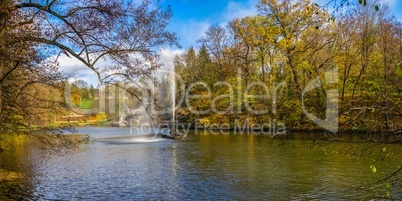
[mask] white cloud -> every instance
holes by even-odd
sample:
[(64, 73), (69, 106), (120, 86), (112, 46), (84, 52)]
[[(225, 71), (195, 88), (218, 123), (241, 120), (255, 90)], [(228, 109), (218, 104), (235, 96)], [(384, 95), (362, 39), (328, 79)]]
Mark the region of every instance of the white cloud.
[[(58, 57), (58, 60), (60, 67), (59, 71), (65, 74), (69, 75), (74, 74), (78, 74), (82, 72), (86, 72), (86, 74), (90, 73), (92, 74), (96, 74), (84, 64), (76, 58), (72, 56), (70, 57), (69, 57), (64, 54), (63, 54)], [(113, 62), (110, 60), (100, 59), (95, 65), (96, 68), (104, 68), (102, 67), (113, 65)]]
[(256, 15), (257, 13), (256, 5), (258, 2), (258, 0), (248, 0), (247, 3), (243, 3), (232, 1), (229, 2), (225, 12), (223, 14), (223, 19), (226, 21), (224, 22), (228, 22), (236, 18), (241, 18), (252, 15)]
[[(74, 76), (70, 80), (74, 80), (78, 78), (86, 81), (94, 86), (96, 86), (100, 83), (96, 75), (92, 70), (85, 66), (82, 62), (77, 59), (73, 57), (70, 58), (65, 55), (60, 55), (58, 59), (60, 67), (59, 71), (68, 76)], [(173, 61), (175, 56), (182, 54), (185, 50), (177, 49), (166, 48), (162, 49), (158, 52), (160, 56), (158, 61), (164, 65), (160, 68), (163, 70), (169, 70), (173, 69)], [(111, 65), (113, 61), (107, 60), (99, 60), (96, 66), (102, 66)]]
[(180, 42), (185, 49), (191, 46), (197, 47), (198, 45), (196, 41), (202, 37), (207, 30), (212, 24), (216, 24), (224, 26), (230, 21), (236, 18), (241, 18), (246, 16), (253, 15), (257, 14), (256, 3), (257, 5), (258, 0), (249, 0), (244, 3), (233, 1), (229, 1), (225, 9), (220, 15), (220, 17), (211, 19), (212, 18), (208, 18), (202, 21), (197, 21), (192, 19), (173, 25), (173, 30), (177, 33), (180, 38)]
[(159, 61), (164, 65), (160, 68), (166, 70), (174, 69), (173, 68), (173, 61), (175, 56), (178, 55), (182, 54), (184, 51), (185, 50), (175, 49), (163, 49), (158, 53), (160, 54)]
[(179, 35), (181, 43), (185, 49), (191, 46), (197, 46), (197, 45), (196, 41), (201, 38), (206, 31), (210, 26), (211, 24), (207, 22), (203, 21), (201, 22), (192, 20), (188, 20), (183, 23), (180, 24), (178, 30), (175, 32)]
[(389, 5), (391, 7), (395, 6), (397, 2), (397, 0), (382, 0)]
[(74, 57), (69, 57), (64, 54), (63, 54), (58, 57), (58, 61), (60, 66), (60, 69), (59, 70), (63, 73), (65, 73), (70, 74), (80, 70), (86, 69), (87, 67), (80, 61)]
[[(68, 57), (65, 55), (60, 55), (58, 59), (58, 60), (60, 67), (59, 71), (63, 73), (68, 75), (73, 74), (94, 74), (94, 72), (83, 64), (83, 63), (74, 57)], [(160, 56), (158, 61), (164, 64), (162, 68), (165, 69), (171, 69), (173, 65), (173, 60), (175, 56), (175, 55), (179, 55), (184, 52), (184, 50), (178, 49), (164, 48), (166, 49), (162, 49), (158, 52)], [(113, 62), (109, 60), (104, 60), (102, 59), (97, 62), (96, 66), (98, 67), (102, 67), (106, 66), (114, 64), (113, 63)]]
[[(66, 76), (73, 76), (68, 80), (70, 81), (78, 79), (78, 78), (84, 80), (90, 84), (94, 86), (96, 86), (100, 83), (96, 75), (92, 70), (87, 67), (80, 61), (74, 57), (70, 58), (65, 55), (60, 55), (58, 59), (59, 64), (60, 66), (59, 71), (65, 75)], [(105, 64), (105, 60), (100, 63)]]

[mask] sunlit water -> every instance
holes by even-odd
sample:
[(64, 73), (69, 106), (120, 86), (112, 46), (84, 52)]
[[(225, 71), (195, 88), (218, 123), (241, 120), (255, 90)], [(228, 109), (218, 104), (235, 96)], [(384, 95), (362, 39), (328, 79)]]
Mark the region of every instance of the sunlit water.
[[(324, 199), (331, 200), (348, 199), (375, 199), (383, 197), (389, 190), (392, 199), (402, 199), (402, 190), (398, 183), (388, 190), (383, 183), (378, 185), (374, 183), (399, 167), (402, 161), (402, 145), (387, 145), (387, 152), (382, 152), (383, 146), (374, 146), (370, 144), (352, 144), (328, 142), (312, 142), (313, 134), (301, 134), (285, 137), (286, 139), (272, 139), (266, 136), (246, 135), (215, 135), (203, 132), (191, 133), (185, 140), (168, 140), (152, 136), (141, 136), (125, 128), (91, 128), (78, 129), (80, 133), (89, 134), (93, 140), (69, 152), (53, 154), (42, 154), (38, 151), (25, 151), (30, 165), (25, 165), (25, 171), (29, 172), (29, 182), (11, 190), (4, 190), (11, 183), (1, 184), (3, 196), (8, 198), (27, 191), (22, 197), (35, 200), (185, 200), (214, 200), (218, 199), (231, 200), (286, 200), (293, 199), (297, 200)], [(376, 165), (377, 173), (371, 172), (370, 165)]]

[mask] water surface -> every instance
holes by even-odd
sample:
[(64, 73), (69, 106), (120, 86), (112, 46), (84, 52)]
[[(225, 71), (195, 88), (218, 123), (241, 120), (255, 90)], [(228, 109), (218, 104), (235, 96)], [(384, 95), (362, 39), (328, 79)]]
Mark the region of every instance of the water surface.
[[(383, 146), (376, 146), (366, 143), (355, 144), (328, 142), (314, 142), (310, 139), (317, 134), (294, 134), (283, 139), (273, 139), (267, 136), (247, 135), (216, 135), (206, 132), (191, 133), (185, 140), (167, 140), (151, 136), (140, 136), (126, 128), (107, 128), (87, 127), (78, 129), (80, 133), (89, 134), (94, 140), (66, 153), (44, 154), (39, 151), (25, 150), (20, 153), (27, 153), (26, 157), (18, 156), (30, 161), (22, 172), (28, 172), (29, 182), (10, 190), (0, 190), (4, 197), (9, 197), (14, 193), (19, 193), (18, 188), (28, 188), (25, 198), (49, 200), (143, 200), (190, 200), (199, 199), (252, 200), (288, 200), (325, 199), (329, 200), (350, 199), (374, 199), (382, 197), (389, 191), (393, 199), (402, 199), (402, 191), (398, 183), (389, 190), (385, 187), (385, 183), (376, 184), (374, 183), (401, 165), (402, 157), (402, 145), (386, 145), (386, 152), (382, 152)], [(376, 165), (377, 172), (373, 174), (369, 165)], [(2, 183), (2, 187), (9, 188), (6, 184)]]

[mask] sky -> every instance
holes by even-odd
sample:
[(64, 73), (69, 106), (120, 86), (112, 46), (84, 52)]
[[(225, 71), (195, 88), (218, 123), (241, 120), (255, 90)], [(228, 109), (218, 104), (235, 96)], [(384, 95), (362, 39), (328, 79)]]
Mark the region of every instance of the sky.
[[(160, 62), (164, 64), (163, 69), (172, 69), (173, 61), (174, 56), (181, 53), (185, 50), (192, 46), (197, 48), (199, 45), (196, 41), (201, 38), (210, 25), (225, 25), (230, 21), (236, 18), (240, 18), (251, 15), (257, 14), (257, 10), (255, 6), (259, 0), (159, 0), (162, 7), (165, 8), (169, 5), (174, 13), (168, 26), (168, 30), (175, 32), (180, 39), (179, 42), (183, 48), (173, 47), (167, 47), (161, 50), (160, 51)], [(60, 58), (61, 71), (66, 72), (74, 72), (83, 71), (83, 73), (89, 76), (93, 76), (81, 62), (75, 59), (72, 59), (65, 57)], [(382, 0), (390, 6), (391, 10), (400, 22), (402, 22), (402, 0)], [(325, 5), (329, 0), (312, 0), (320, 5)]]
[(239, 18), (258, 13), (257, 12), (255, 6), (259, 0), (235, 0), (237, 1), (229, 0), (166, 0), (160, 3), (165, 7), (169, 4), (173, 12), (173, 16), (170, 24), (168, 28), (173, 31), (175, 31), (180, 38), (180, 43), (184, 48), (188, 48), (190, 46), (197, 46), (196, 40), (200, 38), (210, 25), (223, 25), (235, 18)]
[[(241, 18), (249, 15), (258, 14), (255, 6), (259, 0), (163, 0), (160, 4), (164, 7), (170, 5), (174, 13), (169, 26), (169, 30), (176, 32), (180, 39), (180, 43), (185, 50), (191, 46), (198, 47), (196, 40), (199, 39), (209, 26), (218, 24), (219, 25), (223, 25), (236, 18)], [(382, 0), (390, 6), (391, 10), (398, 19), (398, 20), (402, 22), (402, 0)], [(331, 0), (312, 0), (320, 5), (324, 5)]]

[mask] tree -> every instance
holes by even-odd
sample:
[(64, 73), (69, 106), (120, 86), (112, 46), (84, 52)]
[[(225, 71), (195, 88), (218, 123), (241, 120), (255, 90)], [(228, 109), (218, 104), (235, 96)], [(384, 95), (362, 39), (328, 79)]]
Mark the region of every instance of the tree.
[(233, 48), (232, 55), (237, 62), (237, 66), (241, 69), (242, 77), (244, 78), (246, 87), (248, 84), (251, 76), (251, 72), (254, 66), (255, 58), (254, 51), (255, 53), (255, 47), (254, 43), (256, 39), (255, 29), (249, 28), (246, 19), (240, 21), (235, 19), (230, 25), (233, 31), (234, 37), (234, 41), (235, 43)]
[(278, 34), (277, 38), (274, 42), (286, 59), (285, 61), (290, 70), (292, 76), (294, 89), (299, 96), (301, 96), (303, 82), (300, 81), (300, 76), (303, 70), (300, 68), (306, 51), (313, 48), (303, 37), (311, 33), (320, 29), (325, 29), (329, 17), (326, 11), (318, 6), (317, 4), (313, 4), (308, 0), (299, 1), (293, 2), (289, 0), (260, 0), (257, 6), (260, 15), (273, 19), (274, 24), (278, 30)]
[(231, 64), (232, 60), (230, 56), (230, 48), (232, 44), (231, 36), (229, 31), (223, 27), (214, 25), (209, 27), (207, 31), (205, 32), (205, 36), (196, 41), (203, 45), (201, 46), (205, 46), (212, 57), (212, 61), (216, 64), (217, 73), (222, 80), (229, 74), (230, 74), (233, 69), (228, 68)]
[(198, 75), (198, 80), (206, 81), (210, 86), (219, 80), (217, 76), (215, 69), (214, 71), (214, 66), (212, 62), (211, 58), (206, 46), (202, 45), (198, 52), (197, 57), (197, 62), (196, 71)]
[[(101, 83), (105, 83), (120, 79), (131, 79), (147, 74), (160, 66), (156, 62), (158, 48), (167, 45), (178, 45), (175, 34), (165, 30), (172, 14), (170, 8), (163, 10), (159, 5), (153, 6), (150, 0), (144, 0), (138, 4), (133, 1), (108, 1), (90, 0), (86, 1), (42, 0), (35, 1), (27, 0), (6, 0), (0, 2), (0, 54), (0, 119), (4, 117), (4, 112), (7, 108), (4, 103), (13, 100), (7, 100), (4, 94), (4, 83), (19, 69), (33, 69), (39, 71), (42, 67), (45, 72), (58, 70), (55, 65), (38, 65), (46, 61), (55, 62), (61, 54), (76, 58), (95, 73)], [(97, 65), (100, 60), (109, 60), (111, 65), (105, 66)]]

